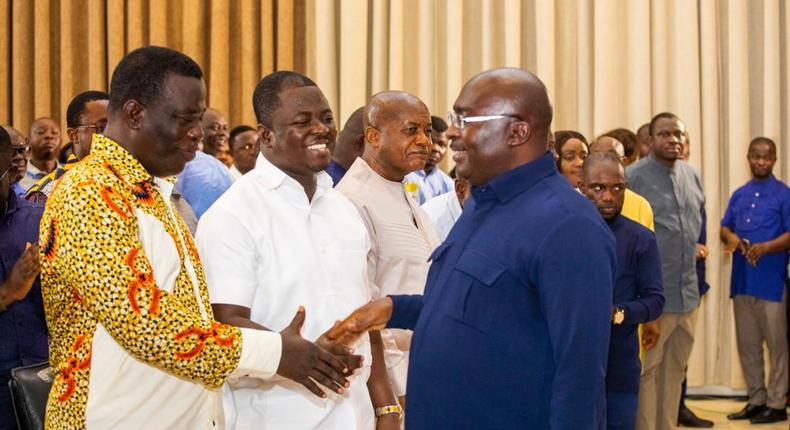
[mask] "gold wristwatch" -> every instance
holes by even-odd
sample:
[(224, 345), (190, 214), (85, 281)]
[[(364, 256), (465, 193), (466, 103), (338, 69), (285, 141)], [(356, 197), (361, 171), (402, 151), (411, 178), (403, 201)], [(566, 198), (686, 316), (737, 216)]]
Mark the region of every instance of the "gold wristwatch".
[(396, 404), (397, 405), (389, 405), (381, 407), (375, 408), (374, 411), (376, 418), (389, 414), (398, 414), (399, 421), (403, 416), (403, 410), (400, 405)]
[(613, 318), (613, 324), (616, 325), (620, 325), (624, 322), (625, 316), (625, 312), (623, 308), (617, 307), (616, 307), (614, 311)]

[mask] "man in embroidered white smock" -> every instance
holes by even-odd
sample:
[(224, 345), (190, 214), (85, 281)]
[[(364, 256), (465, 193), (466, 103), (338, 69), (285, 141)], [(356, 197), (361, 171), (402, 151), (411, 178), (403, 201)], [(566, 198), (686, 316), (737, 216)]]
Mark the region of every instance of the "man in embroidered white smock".
[[(420, 99), (408, 93), (396, 91), (389, 91), (374, 95), (365, 107), (364, 122), (366, 146), (362, 157), (357, 159), (337, 186), (338, 190), (349, 198), (361, 213), (372, 242), (372, 250), (368, 257), (373, 283), (372, 297), (376, 299), (392, 294), (422, 294), (430, 264), (427, 259), (440, 241), (430, 220), (414, 199), (404, 191), (402, 183), (408, 173), (423, 168), (431, 150), (431, 121), (428, 109)], [(406, 395), (406, 378), (411, 337), (411, 331), (393, 329), (382, 331), (386, 360), (391, 382), (398, 396)]]
[[(334, 322), (370, 300), (366, 257), (370, 246), (364, 224), (352, 203), (332, 187), (332, 178), (324, 171), (330, 159), (329, 146), (338, 135), (332, 112), (324, 95), (312, 80), (295, 72), (279, 71), (264, 77), (255, 89), (253, 100), (261, 151), (255, 168), (237, 181), (202, 217), (197, 234), (199, 252), (204, 262), (213, 307), (219, 321), (236, 326), (280, 328), (288, 325), (293, 309), (302, 305), (308, 308), (303, 335), (322, 346), (321, 334), (331, 328)], [(365, 358), (361, 371), (351, 378), (351, 386), (341, 394), (330, 393), (326, 400), (318, 400), (303, 386), (288, 380), (231, 380), (225, 402), (235, 404), (227, 416), (235, 414), (235, 429), (372, 429), (375, 423), (374, 408), (397, 404), (388, 384), (380, 341), (373, 343), (375, 356), (371, 358), (371, 343), (364, 337), (354, 348)], [(399, 428), (399, 414), (395, 411), (380, 418), (379, 428)]]

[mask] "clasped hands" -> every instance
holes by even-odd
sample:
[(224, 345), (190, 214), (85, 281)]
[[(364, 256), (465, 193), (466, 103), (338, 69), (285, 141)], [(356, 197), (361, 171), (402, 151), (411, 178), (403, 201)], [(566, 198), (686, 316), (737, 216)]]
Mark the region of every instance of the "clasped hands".
[(363, 365), (363, 356), (355, 355), (351, 347), (366, 331), (384, 328), (391, 315), (392, 305), (391, 299), (385, 298), (367, 304), (356, 310), (343, 321), (337, 321), (332, 328), (320, 336), (314, 344), (301, 337), (301, 329), (305, 319), (305, 309), (300, 307), (289, 326), (280, 332), (282, 340), (282, 354), (277, 373), (302, 385), (319, 397), (326, 398), (326, 394), (316, 383), (320, 384), (338, 393), (343, 393), (350, 384), (347, 378)]

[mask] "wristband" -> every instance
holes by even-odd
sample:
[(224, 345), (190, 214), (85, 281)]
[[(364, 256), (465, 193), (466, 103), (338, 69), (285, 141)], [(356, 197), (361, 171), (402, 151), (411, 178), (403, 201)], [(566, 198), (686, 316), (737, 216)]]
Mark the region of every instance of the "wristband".
[(401, 406), (396, 404), (397, 405), (389, 405), (381, 407), (375, 408), (374, 413), (377, 418), (383, 415), (392, 414), (398, 414), (398, 418), (401, 419), (403, 415), (403, 410)]

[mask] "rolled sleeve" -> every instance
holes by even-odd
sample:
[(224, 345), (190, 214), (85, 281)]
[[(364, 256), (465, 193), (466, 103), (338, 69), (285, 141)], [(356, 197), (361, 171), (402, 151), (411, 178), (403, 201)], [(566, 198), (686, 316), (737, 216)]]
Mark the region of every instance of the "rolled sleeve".
[(242, 335), (242, 341), (241, 354), (238, 366), (231, 372), (230, 376), (234, 378), (245, 377), (250, 377), (260, 379), (269, 379), (275, 375), (279, 366), (282, 352), (282, 339), (280, 333), (244, 328), (240, 328)]

